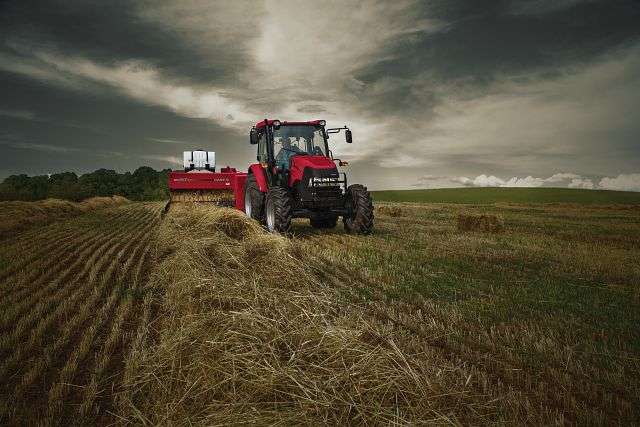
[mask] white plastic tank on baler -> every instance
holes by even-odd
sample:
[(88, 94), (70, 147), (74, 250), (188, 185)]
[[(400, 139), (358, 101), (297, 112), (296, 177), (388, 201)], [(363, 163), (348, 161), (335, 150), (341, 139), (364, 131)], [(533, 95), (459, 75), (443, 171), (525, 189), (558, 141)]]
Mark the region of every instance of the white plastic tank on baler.
[(183, 156), (184, 164), (185, 171), (196, 171), (200, 172), (205, 171), (210, 171), (215, 172), (215, 152), (200, 150), (195, 150), (193, 151), (187, 151), (183, 152)]

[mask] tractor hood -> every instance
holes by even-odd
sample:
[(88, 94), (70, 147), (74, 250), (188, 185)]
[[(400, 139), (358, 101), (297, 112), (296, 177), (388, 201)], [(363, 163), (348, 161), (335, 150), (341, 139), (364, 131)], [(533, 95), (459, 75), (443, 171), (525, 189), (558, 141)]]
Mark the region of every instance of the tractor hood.
[(321, 156), (298, 155), (292, 157), (290, 161), (290, 171), (289, 184), (293, 185), (298, 181), (302, 179), (305, 174), (305, 170), (307, 170), (307, 175), (319, 177), (338, 177), (338, 172), (335, 164), (329, 157)]
[(291, 169), (299, 169), (302, 171), (305, 167), (309, 167), (315, 169), (336, 169), (335, 163), (327, 157), (323, 156), (297, 155), (291, 158)]

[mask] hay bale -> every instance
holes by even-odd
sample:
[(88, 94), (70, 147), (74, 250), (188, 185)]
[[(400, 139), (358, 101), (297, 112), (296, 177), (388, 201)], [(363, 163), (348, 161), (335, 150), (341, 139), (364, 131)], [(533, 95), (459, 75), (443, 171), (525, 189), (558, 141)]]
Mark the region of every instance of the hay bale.
[(379, 213), (393, 217), (401, 217), (405, 215), (404, 211), (401, 207), (397, 206), (388, 206), (384, 205), (386, 206), (381, 206), (377, 208)]
[(122, 204), (129, 202), (129, 200), (124, 197), (115, 195), (117, 196), (94, 197), (86, 199), (76, 205), (82, 210), (86, 211), (90, 211), (95, 209)]
[(504, 230), (504, 221), (502, 217), (496, 215), (482, 214), (476, 214), (460, 213), (457, 217), (457, 227), (458, 231), (471, 231), (494, 232), (500, 232)]

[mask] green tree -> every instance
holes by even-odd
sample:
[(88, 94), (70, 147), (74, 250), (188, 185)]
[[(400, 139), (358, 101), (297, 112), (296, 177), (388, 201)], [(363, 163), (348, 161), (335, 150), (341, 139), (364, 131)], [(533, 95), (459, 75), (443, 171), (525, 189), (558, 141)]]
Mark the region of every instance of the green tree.
[(90, 173), (82, 175), (79, 179), (79, 183), (84, 197), (109, 196), (119, 194), (119, 174), (113, 170), (100, 169)]
[(78, 180), (78, 176), (73, 172), (62, 172), (64, 173), (53, 174), (49, 177), (48, 184), (48, 197), (76, 201), (82, 200), (83, 196)]
[(144, 166), (135, 170), (133, 174), (134, 185), (137, 192), (136, 197), (137, 200), (152, 200), (157, 199), (158, 187), (158, 173), (152, 168)]
[(48, 179), (47, 175), (30, 177), (24, 174), (19, 175), (13, 175), (6, 178), (0, 186), (0, 198), (3, 200), (20, 200), (27, 201), (38, 200), (46, 198), (48, 193)]
[(133, 200), (163, 200), (168, 198), (168, 177), (169, 169), (158, 171), (146, 166), (137, 169), (132, 173), (128, 172), (120, 174), (113, 170), (101, 169), (79, 176), (73, 172), (65, 172), (54, 174), (49, 177), (45, 176), (38, 176), (30, 177), (24, 174), (8, 176), (0, 185), (0, 200), (22, 200), (26, 201), (39, 200), (49, 197), (77, 201), (96, 196), (107, 196), (120, 195)]

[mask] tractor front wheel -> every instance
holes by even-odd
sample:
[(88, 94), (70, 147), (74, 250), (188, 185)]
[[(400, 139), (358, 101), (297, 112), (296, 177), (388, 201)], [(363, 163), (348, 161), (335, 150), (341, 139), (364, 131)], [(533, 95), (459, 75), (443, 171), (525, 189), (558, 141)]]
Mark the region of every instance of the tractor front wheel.
[(348, 187), (345, 196), (345, 206), (348, 212), (343, 218), (344, 227), (347, 233), (354, 234), (371, 234), (374, 222), (374, 212), (372, 199), (366, 187), (359, 184), (355, 184)]
[(244, 200), (245, 214), (249, 217), (263, 223), (264, 218), (263, 211), (264, 195), (260, 190), (258, 186), (254, 175), (250, 174), (247, 178), (244, 189)]
[(266, 198), (265, 212), (267, 229), (271, 232), (285, 233), (289, 232), (291, 226), (292, 210), (292, 202), (291, 197), (288, 191), (281, 187), (274, 186), (268, 190)]

